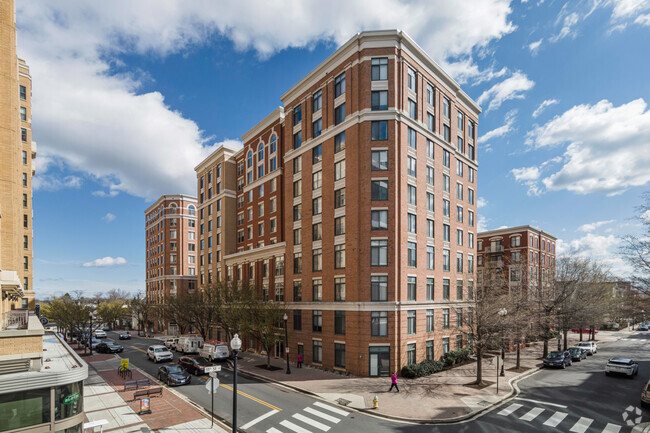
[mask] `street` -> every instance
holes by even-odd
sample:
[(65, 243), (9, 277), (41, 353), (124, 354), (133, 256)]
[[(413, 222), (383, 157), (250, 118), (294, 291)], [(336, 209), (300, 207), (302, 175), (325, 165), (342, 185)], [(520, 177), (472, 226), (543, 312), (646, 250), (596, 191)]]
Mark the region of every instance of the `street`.
[[(340, 407), (277, 385), (238, 377), (238, 427), (246, 432), (295, 432), (299, 433), (323, 431), (336, 432), (360, 431), (385, 432), (524, 432), (528, 431), (595, 432), (615, 433), (631, 431), (631, 427), (626, 424), (627, 420), (647, 422), (650, 418), (647, 408), (642, 410), (642, 421), (636, 412), (642, 388), (650, 370), (650, 356), (648, 352), (650, 333), (636, 332), (632, 334), (622, 334), (625, 338), (598, 347), (598, 353), (563, 370), (543, 370), (519, 382), (520, 394), (485, 414), (461, 423), (445, 425), (422, 425), (398, 422), (361, 413), (348, 411)], [(129, 341), (118, 341), (116, 333), (109, 333), (109, 338), (120, 342), (126, 350), (120, 355), (155, 378), (159, 365), (148, 360), (145, 353), (147, 346), (158, 343), (154, 340), (135, 337)], [(216, 415), (232, 422), (232, 371), (224, 367), (218, 375), (221, 385), (214, 399), (214, 411)], [(639, 374), (633, 379), (605, 376), (604, 367), (607, 359), (615, 356), (627, 356), (639, 361)], [(210, 396), (204, 387), (208, 376), (192, 377), (192, 384), (174, 388), (205, 409), (210, 411)], [(155, 411), (155, 398), (151, 404)], [(630, 406), (633, 410), (624, 415)]]

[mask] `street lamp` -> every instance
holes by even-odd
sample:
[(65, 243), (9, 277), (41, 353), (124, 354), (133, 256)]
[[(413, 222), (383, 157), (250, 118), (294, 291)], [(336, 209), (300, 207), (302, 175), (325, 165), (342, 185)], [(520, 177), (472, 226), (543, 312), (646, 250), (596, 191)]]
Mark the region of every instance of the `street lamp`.
[(505, 341), (504, 322), (503, 324), (506, 314), (507, 316), (507, 309), (505, 308), (501, 308), (498, 312), (498, 313), (501, 318), (502, 326), (502, 347), (501, 354), (502, 362), (500, 376), (505, 376), (504, 368), (505, 354)]
[(561, 336), (560, 323), (561, 309), (558, 309), (557, 314), (558, 325), (557, 326), (557, 349), (558, 351), (562, 351), (561, 342)]
[(233, 351), (234, 357), (234, 365), (233, 388), (233, 423), (232, 421), (233, 430), (232, 428), (233, 433), (237, 433), (237, 354), (240, 349), (242, 344), (241, 340), (236, 333), (231, 340), (231, 347)]
[(287, 321), (288, 323), (288, 315), (285, 313), (283, 317), (284, 321), (285, 333), (285, 350), (287, 367), (286, 374), (291, 374), (289, 360), (288, 338)]
[(88, 343), (90, 351), (90, 356), (94, 355), (93, 354), (92, 341), (92, 323), (94, 316), (92, 312), (90, 312), (89, 315), (90, 325), (89, 330)]

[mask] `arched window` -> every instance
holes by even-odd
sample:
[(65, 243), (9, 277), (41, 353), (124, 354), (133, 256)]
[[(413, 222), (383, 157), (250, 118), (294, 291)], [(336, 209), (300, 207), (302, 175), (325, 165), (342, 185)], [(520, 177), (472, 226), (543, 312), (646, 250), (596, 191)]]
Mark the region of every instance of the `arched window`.
[(250, 168), (253, 166), (253, 153), (250, 151), (249, 151), (247, 159), (247, 167)]
[(192, 216), (196, 215), (196, 211), (195, 206), (191, 205), (188, 206), (188, 211), (189, 215), (193, 215)]
[(260, 143), (258, 149), (258, 163), (260, 163), (264, 161), (264, 143)]
[(176, 214), (177, 212), (177, 207), (176, 203), (171, 203), (169, 209), (169, 213), (172, 214)]
[(277, 135), (273, 134), (270, 140), (270, 149), (269, 153), (272, 154), (276, 152), (277, 148), (276, 140), (276, 136)]

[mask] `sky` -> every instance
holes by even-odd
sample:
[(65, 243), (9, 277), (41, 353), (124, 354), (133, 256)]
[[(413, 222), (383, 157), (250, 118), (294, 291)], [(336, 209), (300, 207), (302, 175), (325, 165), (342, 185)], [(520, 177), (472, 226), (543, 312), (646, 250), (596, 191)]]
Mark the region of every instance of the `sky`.
[(145, 268), (144, 210), (160, 195), (178, 193), (196, 195), (195, 166), (221, 144), (240, 145), (240, 137), (282, 103), (280, 96), (359, 31), (396, 28), (406, 31), (484, 109), (479, 119), (478, 222), (481, 229), (530, 224), (559, 237), (557, 251), (599, 259), (622, 278), (631, 272), (616, 252), (623, 235), (641, 231), (636, 212), (650, 181), (650, 81), (647, 76), (650, 65), (650, 0), (513, 0), (451, 1), (441, 0), (333, 0), (328, 2), (280, 1), (128, 1), (34, 0), (17, 2), (18, 54), (29, 63), (33, 80), (32, 117), (33, 139), (38, 145), (34, 183), (34, 287), (40, 299), (79, 289), (90, 295), (118, 288), (134, 293), (144, 292)]

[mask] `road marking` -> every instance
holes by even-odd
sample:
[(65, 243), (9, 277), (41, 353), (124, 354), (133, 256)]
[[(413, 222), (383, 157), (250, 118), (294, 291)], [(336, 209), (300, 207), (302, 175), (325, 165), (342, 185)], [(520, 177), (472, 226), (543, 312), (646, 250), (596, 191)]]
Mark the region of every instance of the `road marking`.
[(608, 423), (602, 433), (617, 433), (620, 431), (621, 427), (620, 425), (612, 424), (613, 423)]
[(349, 413), (343, 410), (332, 407), (326, 404), (324, 404), (320, 402), (315, 402), (314, 405), (330, 411), (337, 414), (344, 416), (348, 416)]
[(279, 424), (297, 433), (310, 433), (312, 432), (299, 426), (289, 421), (285, 420)]
[(268, 433), (282, 433), (282, 432), (272, 427), (273, 428), (268, 429), (267, 432)]
[(557, 407), (566, 408), (568, 406), (559, 404), (541, 401), (523, 398), (517, 397), (516, 399), (518, 400), (536, 403), (541, 404), (549, 405)]
[(556, 412), (543, 424), (552, 427), (556, 427), (568, 414), (563, 412)]
[(337, 418), (322, 412), (309, 407), (308, 407), (303, 410), (306, 412), (324, 419), (334, 423), (339, 423), (340, 421), (341, 420)]
[(144, 350), (134, 346), (129, 346), (132, 348), (142, 352), (146, 354), (148, 353)]
[(515, 403), (512, 404), (498, 413), (498, 415), (507, 416), (523, 406), (523, 405)]
[(330, 427), (326, 425), (307, 417), (298, 413), (293, 415), (293, 418), (295, 418), (305, 423), (314, 427), (318, 428), (319, 430), (326, 431), (330, 430)]
[(530, 421), (537, 417), (540, 413), (541, 413), (546, 409), (540, 408), (533, 408), (519, 419), (526, 421)]
[(278, 411), (274, 409), (264, 414), (244, 425), (241, 428), (245, 430), (251, 427), (261, 421), (277, 413), (278, 413)]
[(589, 427), (592, 423), (593, 419), (588, 418), (584, 417), (581, 417), (574, 425), (569, 431), (571, 432), (578, 433), (584, 433)]
[[(282, 409), (248, 394), (238, 390), (237, 393), (242, 396), (250, 399), (254, 401), (270, 408), (278, 411), (282, 411)], [(233, 392), (233, 388), (228, 385), (221, 383), (220, 386), (225, 388)]]

